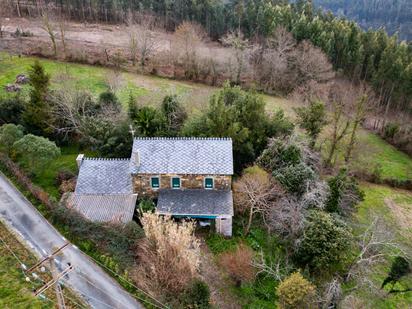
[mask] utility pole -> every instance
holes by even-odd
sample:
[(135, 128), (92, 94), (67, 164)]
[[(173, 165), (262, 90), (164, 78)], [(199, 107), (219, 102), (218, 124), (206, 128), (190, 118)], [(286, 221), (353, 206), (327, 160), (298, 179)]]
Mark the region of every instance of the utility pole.
[[(59, 309), (66, 309), (64, 298), (64, 297), (61, 286), (59, 282), (58, 281), (56, 285), (55, 283), (55, 288), (56, 296), (58, 301), (58, 305)], [(53, 259), (49, 259), (51, 260), (49, 261), (52, 274), (54, 281), (58, 276), (58, 271), (56, 267), (55, 263)]]
[(73, 270), (73, 266), (71, 265), (69, 265), (64, 271), (59, 274), (55, 276), (53, 276), (54, 278), (48, 282), (39, 289), (34, 291), (34, 295), (37, 296), (45, 291), (56, 283), (61, 278)]
[(51, 254), (47, 256), (42, 259), (37, 263), (26, 271), (29, 273), (31, 272), (35, 269), (41, 265), (48, 260), (52, 258), (60, 252), (70, 244), (68, 242), (64, 244), (64, 245), (57, 249)]

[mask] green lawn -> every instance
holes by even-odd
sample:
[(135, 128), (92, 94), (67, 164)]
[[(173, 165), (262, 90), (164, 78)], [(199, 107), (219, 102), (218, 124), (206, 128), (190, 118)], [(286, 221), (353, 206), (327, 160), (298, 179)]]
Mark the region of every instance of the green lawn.
[[(369, 174), (373, 173), (378, 174), (381, 179), (389, 179), (401, 181), (412, 179), (412, 158), (403, 152), (398, 150), (377, 135), (364, 129), (359, 129), (355, 146), (350, 164), (351, 169), (360, 172), (365, 172)], [(322, 144), (322, 156), (326, 158), (328, 153), (329, 145), (329, 134), (331, 134), (329, 128), (326, 128), (322, 134), (321, 140)], [(340, 166), (344, 165), (344, 155), (348, 141), (347, 139), (342, 142), (337, 150), (336, 161), (336, 166)]]
[[(32, 282), (26, 282), (19, 263), (13, 255), (7, 248), (1, 240), (0, 243), (0, 308), (24, 309), (29, 308), (37, 309), (44, 308), (54, 308), (53, 304), (49, 301), (44, 301), (34, 297), (31, 291), (34, 286), (37, 288), (41, 285), (40, 281), (36, 283)], [(0, 236), (20, 259), (28, 265), (32, 265), (36, 261), (16, 240), (5, 228), (0, 221)], [(55, 301), (54, 295), (49, 293), (47, 296), (52, 298)]]
[(33, 182), (37, 185), (41, 187), (53, 197), (58, 200), (60, 196), (57, 185), (56, 180), (59, 171), (69, 171), (75, 174), (77, 174), (76, 158), (79, 152), (76, 148), (61, 148), (62, 154), (45, 167), (39, 174), (34, 177)]
[(357, 148), (356, 161), (356, 167), (369, 166), (379, 168), (382, 178), (388, 178), (401, 180), (412, 179), (412, 160), (410, 156), (398, 150), (393, 146), (389, 144), (378, 136), (367, 131), (361, 130), (359, 134), (359, 140)]
[[(365, 193), (365, 199), (358, 207), (354, 220), (356, 233), (360, 233), (364, 227), (368, 225), (373, 219), (377, 217), (381, 219), (393, 235), (395, 241), (401, 245), (403, 250), (410, 256), (412, 256), (412, 220), (406, 220), (402, 221), (402, 216), (411, 214), (412, 204), (412, 193), (407, 191), (392, 189), (388, 187), (363, 183), (361, 186)], [(412, 304), (412, 292), (393, 294), (388, 294), (385, 292), (380, 296), (372, 295), (367, 289), (363, 289), (355, 293), (355, 296), (361, 300), (363, 308), (411, 308)], [(381, 285), (389, 270), (390, 266), (390, 260), (374, 266), (370, 278), (377, 286)], [(402, 290), (408, 288), (412, 288), (412, 275), (401, 280), (401, 283), (396, 285), (396, 289)], [(387, 206), (388, 201), (392, 201), (398, 207), (393, 209)]]
[[(217, 88), (207, 86), (188, 82), (183, 82), (165, 79), (152, 76), (141, 75), (124, 72), (115, 73), (112, 69), (102, 67), (71, 63), (28, 57), (24, 57), (10, 56), (4, 52), (0, 54), (0, 95), (10, 95), (5, 92), (4, 86), (10, 83), (14, 83), (15, 79), (18, 74), (27, 74), (31, 64), (32, 65), (36, 59), (44, 66), (46, 71), (51, 77), (51, 84), (52, 88), (57, 89), (63, 87), (74, 87), (86, 90), (96, 97), (101, 93), (108, 89), (108, 80), (116, 79), (118, 82), (116, 93), (123, 105), (127, 104), (130, 93), (137, 97), (140, 104), (159, 105), (165, 95), (171, 94), (175, 94), (179, 96), (182, 103), (187, 108), (189, 112), (193, 112), (206, 106), (210, 96)], [(22, 92), (24, 96), (27, 95), (28, 86), (25, 85)]]

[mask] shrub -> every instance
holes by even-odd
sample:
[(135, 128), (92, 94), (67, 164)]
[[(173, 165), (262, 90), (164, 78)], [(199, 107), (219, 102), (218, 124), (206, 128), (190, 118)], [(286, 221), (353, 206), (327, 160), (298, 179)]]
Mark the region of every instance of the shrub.
[(169, 217), (162, 217), (153, 213), (144, 213), (141, 219), (146, 238), (139, 246), (138, 255), (140, 262), (139, 266), (134, 269), (133, 277), (143, 289), (159, 298), (166, 299), (174, 299), (182, 293), (196, 277), (200, 261), (200, 243), (194, 234), (195, 224), (187, 221), (180, 223), (176, 223)]
[(277, 294), (279, 298), (279, 308), (290, 309), (316, 308), (315, 301), (316, 287), (303, 277), (299, 272), (295, 272), (281, 282), (277, 288)]
[(64, 181), (72, 180), (71, 179), (77, 176), (71, 171), (66, 169), (62, 169), (60, 170), (59, 170), (56, 176), (56, 178), (55, 180), (57, 185), (61, 185)]
[(208, 285), (204, 282), (202, 280), (196, 279), (189, 286), (184, 292), (181, 298), (181, 303), (188, 309), (206, 309), (211, 307), (209, 302), (210, 298), (210, 291)]
[(234, 281), (237, 286), (241, 286), (242, 283), (252, 282), (254, 279), (256, 274), (256, 270), (252, 265), (252, 261), (254, 256), (254, 252), (251, 248), (244, 244), (240, 244), (235, 251), (226, 252), (221, 254), (219, 258), (219, 262), (223, 269), (227, 271), (229, 275)]
[(296, 194), (300, 196), (305, 192), (307, 188), (309, 183), (314, 180), (316, 175), (312, 169), (304, 163), (302, 162), (295, 165), (290, 165), (279, 169), (274, 171), (273, 175), (281, 184), (288, 192)]
[(178, 100), (176, 95), (169, 95), (164, 97), (161, 107), (162, 112), (165, 118), (166, 133), (171, 136), (175, 136), (179, 134), (181, 128), (182, 128), (183, 124), (187, 118), (187, 114), (186, 112)]
[(353, 209), (353, 207), (363, 199), (364, 194), (359, 188), (356, 179), (348, 175), (346, 169), (341, 169), (337, 175), (328, 180), (329, 192), (328, 197), (325, 204), (325, 210), (329, 212), (336, 212), (346, 214), (350, 213)]
[(411, 272), (411, 270), (409, 262), (404, 257), (398, 256), (397, 256), (392, 263), (390, 271), (388, 275), (383, 282), (381, 288), (384, 288), (387, 284), (391, 283), (394, 285), (401, 278)]
[(2, 151), (8, 155), (10, 155), (12, 148), (13, 144), (17, 141), (23, 138), (23, 127), (14, 125), (15, 124), (5, 124), (0, 127), (0, 151)]
[(261, 156), (257, 160), (258, 165), (268, 171), (272, 172), (280, 168), (291, 165), (295, 165), (302, 161), (302, 155), (300, 147), (295, 144), (285, 140), (281, 139), (274, 139), (264, 151), (263, 151)]
[(43, 137), (36, 136), (31, 134), (27, 134), (22, 138), (17, 141), (13, 144), (13, 150), (16, 154), (18, 159), (24, 164), (28, 167), (30, 172), (37, 172), (40, 170), (52, 160), (60, 155), (60, 150), (55, 143)]
[(130, 222), (126, 224), (115, 224), (91, 222), (87, 220), (80, 214), (65, 207), (61, 206), (52, 209), (51, 216), (51, 220), (56, 224), (63, 225), (70, 232), (70, 236), (76, 238), (86, 244), (89, 249), (93, 246), (97, 247), (105, 253), (109, 255), (123, 268), (127, 268), (134, 264), (136, 256), (136, 251), (138, 244), (144, 235), (141, 227), (135, 222)]
[(340, 220), (335, 218), (331, 215), (322, 211), (312, 211), (308, 217), (308, 221), (306, 226), (297, 251), (294, 257), (297, 262), (302, 266), (309, 266), (311, 271), (322, 270), (323, 274), (327, 270), (329, 270), (338, 265), (341, 260), (345, 255), (346, 251), (350, 244), (351, 234), (347, 226)]
[(70, 178), (72, 179), (64, 180), (62, 181), (59, 186), (59, 192), (62, 194), (68, 192), (73, 192), (75, 191), (76, 183), (77, 178)]
[(298, 117), (298, 122), (301, 128), (305, 129), (311, 140), (311, 148), (314, 148), (317, 139), (322, 129), (327, 123), (327, 115), (325, 105), (323, 102), (319, 101), (309, 103), (311, 104), (307, 107), (301, 107), (294, 109)]
[(19, 95), (14, 97), (4, 99), (0, 99), (0, 125), (3, 124), (8, 123), (21, 124), (22, 120), (21, 118), (24, 110), (24, 102)]
[(165, 126), (165, 119), (163, 114), (156, 109), (152, 107), (148, 106), (143, 106), (145, 107), (140, 108), (135, 116), (133, 120), (134, 123), (137, 127), (139, 134), (150, 137), (157, 136), (162, 136), (164, 132)]
[(115, 111), (121, 112), (121, 105), (118, 99), (115, 94), (111, 91), (107, 91), (105, 92), (104, 92), (99, 95), (98, 106), (101, 110), (102, 109), (108, 108)]
[(139, 213), (141, 214), (149, 212), (154, 212), (156, 206), (152, 199), (146, 198), (144, 198), (139, 201), (138, 206)]
[(400, 127), (398, 124), (394, 123), (387, 123), (384, 128), (384, 138), (387, 139), (393, 139), (398, 132), (399, 132), (400, 128)]

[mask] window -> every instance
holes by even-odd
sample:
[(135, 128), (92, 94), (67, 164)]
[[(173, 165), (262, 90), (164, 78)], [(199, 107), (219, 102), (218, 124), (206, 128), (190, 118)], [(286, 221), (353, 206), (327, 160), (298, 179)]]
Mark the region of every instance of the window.
[(206, 177), (204, 181), (204, 187), (207, 189), (213, 189), (214, 187), (214, 182), (213, 178), (209, 177)]
[(176, 189), (180, 188), (181, 184), (181, 182), (180, 177), (172, 177), (172, 188)]
[(159, 177), (155, 176), (157, 177), (151, 177), (151, 187), (154, 189), (156, 189), (160, 187), (160, 181)]

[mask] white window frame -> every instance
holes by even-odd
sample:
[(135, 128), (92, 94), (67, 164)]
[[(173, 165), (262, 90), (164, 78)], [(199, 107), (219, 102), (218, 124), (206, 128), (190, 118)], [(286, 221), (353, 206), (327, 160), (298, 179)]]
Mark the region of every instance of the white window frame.
[[(215, 187), (215, 178), (212, 176), (205, 176), (204, 178), (203, 185), (204, 189), (211, 190), (213, 190)], [(208, 179), (208, 178), (212, 179), (212, 186), (211, 188), (207, 188), (206, 185), (206, 179)]]
[[(151, 176), (150, 179), (150, 186), (152, 190), (156, 190), (160, 189), (161, 183), (160, 175), (156, 175), (158, 176)], [(159, 186), (157, 187), (153, 187), (152, 184), (152, 179), (154, 178), (158, 178), (158, 180)]]
[[(182, 187), (182, 183), (181, 178), (180, 176), (172, 176), (170, 180), (170, 185), (172, 189), (180, 189)], [(178, 188), (173, 186), (173, 180), (174, 178), (178, 178), (179, 180), (179, 186)]]

